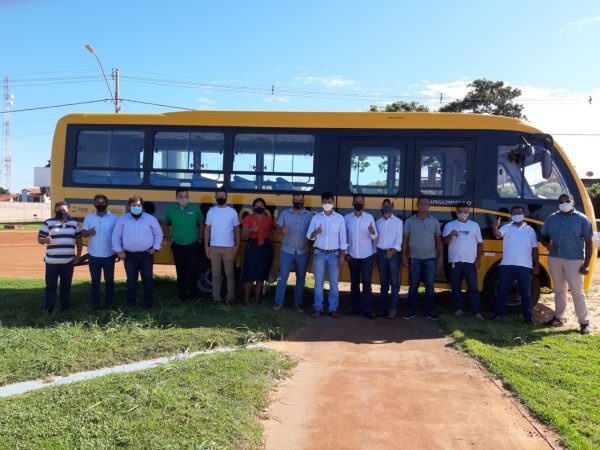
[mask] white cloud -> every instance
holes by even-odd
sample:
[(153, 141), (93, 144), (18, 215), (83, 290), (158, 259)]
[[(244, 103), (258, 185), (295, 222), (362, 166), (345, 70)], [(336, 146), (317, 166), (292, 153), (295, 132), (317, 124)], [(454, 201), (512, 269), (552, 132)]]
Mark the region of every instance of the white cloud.
[(281, 96), (273, 95), (268, 97), (267, 97), (262, 101), (269, 103), (289, 103), (291, 97), (287, 96)]
[[(576, 22), (571, 22), (567, 24), (567, 25), (571, 31), (580, 31), (584, 29), (586, 27), (590, 25), (595, 25), (599, 23), (600, 23), (600, 16), (597, 16), (597, 17)], [(558, 31), (564, 31), (566, 30), (562, 29)]]
[(204, 97), (201, 97), (197, 99), (198, 102), (202, 104), (209, 105), (213, 105), (217, 103), (217, 101), (214, 101)]
[(329, 88), (342, 87), (357, 86), (359, 83), (353, 80), (344, 79), (342, 76), (336, 76), (314, 77), (309, 76), (307, 77), (294, 77), (294, 79), (302, 81), (306, 85), (317, 85), (324, 86)]

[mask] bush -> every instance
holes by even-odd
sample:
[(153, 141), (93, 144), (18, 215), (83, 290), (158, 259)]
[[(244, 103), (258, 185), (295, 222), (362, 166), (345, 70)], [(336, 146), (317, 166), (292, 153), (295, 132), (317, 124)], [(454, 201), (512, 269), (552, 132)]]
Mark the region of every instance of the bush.
[(595, 183), (586, 189), (591, 200), (593, 205), (596, 218), (600, 218), (600, 183)]

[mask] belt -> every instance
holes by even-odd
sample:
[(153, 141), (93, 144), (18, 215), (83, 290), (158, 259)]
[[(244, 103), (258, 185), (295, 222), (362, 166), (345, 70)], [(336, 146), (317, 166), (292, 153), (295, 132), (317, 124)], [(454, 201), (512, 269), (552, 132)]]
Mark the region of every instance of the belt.
[(316, 248), (314, 249), (320, 251), (318, 252), (329, 253), (334, 253), (339, 251), (339, 249), (327, 250), (322, 249), (314, 247)]
[(385, 249), (378, 248), (379, 251), (383, 251), (386, 252), (394, 250), (396, 250), (396, 252), (398, 252), (395, 248)]

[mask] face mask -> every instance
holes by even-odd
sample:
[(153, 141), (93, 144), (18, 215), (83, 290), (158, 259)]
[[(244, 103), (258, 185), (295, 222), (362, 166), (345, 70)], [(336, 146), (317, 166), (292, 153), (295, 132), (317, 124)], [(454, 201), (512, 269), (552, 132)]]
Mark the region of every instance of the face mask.
[(324, 211), (327, 212), (331, 211), (333, 209), (333, 205), (327, 203), (322, 205)]
[(355, 203), (354, 205), (353, 203), (353, 206), (356, 212), (357, 211), (362, 211), (364, 206), (364, 205), (359, 203)]
[(99, 205), (95, 205), (95, 207), (98, 212), (102, 212), (106, 211), (107, 207), (107, 205), (101, 204)]
[(135, 216), (138, 216), (142, 214), (142, 206), (131, 206), (130, 209), (131, 214)]
[(256, 214), (260, 214), (264, 213), (265, 209), (266, 208), (258, 207), (253, 209)]
[(216, 200), (217, 204), (221, 206), (225, 204), (227, 200), (226, 198), (217, 198)]
[(58, 210), (60, 211), (56, 211), (56, 215), (55, 217), (59, 220), (63, 220), (67, 218), (69, 213), (62, 210)]
[(524, 219), (524, 215), (522, 214), (520, 215), (512, 215), (511, 218), (513, 222), (517, 222), (518, 223), (523, 221)]
[(178, 204), (182, 206), (186, 206), (188, 204), (189, 200), (188, 198), (179, 198), (181, 199), (177, 199)]
[(563, 212), (569, 212), (573, 209), (572, 204), (573, 203), (560, 203), (559, 206), (560, 211)]
[(384, 214), (388, 214), (392, 212), (393, 210), (391, 206), (387, 205), (382, 207), (382, 213)]
[(303, 207), (303, 203), (301, 202), (293, 202), (293, 207), (298, 210), (302, 209)]
[(469, 213), (458, 213), (457, 215), (458, 219), (464, 221), (468, 219), (469, 215)]

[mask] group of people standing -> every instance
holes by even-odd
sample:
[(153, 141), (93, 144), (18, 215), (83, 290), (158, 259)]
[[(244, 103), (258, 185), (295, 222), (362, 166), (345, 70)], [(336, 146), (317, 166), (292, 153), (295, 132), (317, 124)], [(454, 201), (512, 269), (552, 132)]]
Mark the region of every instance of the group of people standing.
[[(189, 204), (189, 193), (184, 187), (175, 192), (176, 202), (165, 211), (162, 227), (154, 216), (143, 211), (143, 198), (135, 196), (128, 200), (129, 212), (118, 218), (108, 210), (108, 198), (100, 194), (94, 197), (95, 212), (86, 215), (82, 228), (69, 216), (66, 202), (55, 203), (55, 217), (44, 222), (37, 241), (46, 246), (46, 285), (44, 310), (50, 313), (55, 309), (57, 284), (60, 277), (60, 310), (67, 310), (70, 305), (70, 290), (73, 268), (81, 256), (83, 236), (88, 238), (89, 266), (91, 281), (91, 307), (100, 308), (100, 283), (103, 272), (105, 281), (105, 307), (112, 308), (114, 295), (114, 268), (116, 257), (124, 262), (127, 278), (127, 307), (135, 307), (138, 276), (142, 278), (145, 308), (152, 308), (153, 292), (152, 271), (155, 252), (161, 249), (163, 234), (173, 253), (176, 269), (178, 298), (182, 301), (196, 298), (200, 248), (204, 243), (204, 252), (211, 262), (214, 303), (223, 302), (220, 279), (224, 268), (227, 283), (226, 304), (235, 300), (235, 261), (242, 237), (247, 239), (241, 278), (244, 285), (244, 305), (248, 305), (254, 287), (253, 301), (259, 303), (264, 281), (268, 279), (274, 254), (274, 232), (282, 236), (279, 274), (273, 310), (283, 308), (287, 282), (294, 266), (296, 279), (292, 306), (302, 313), (303, 295), (310, 253), (314, 251), (313, 268), (315, 282), (312, 318), (319, 318), (324, 312), (324, 285), (326, 275), (329, 282), (327, 314), (339, 319), (339, 270), (347, 262), (351, 278), (351, 306), (344, 315), (361, 315), (373, 321), (377, 316), (396, 319), (401, 267), (409, 270), (410, 284), (406, 311), (401, 317), (407, 321), (415, 317), (420, 283), (425, 285), (425, 312), (428, 319), (437, 320), (434, 304), (434, 282), (436, 273), (444, 264), (443, 244), (448, 245), (448, 267), (455, 316), (464, 315), (462, 283), (466, 282), (473, 318), (484, 321), (476, 275), (481, 263), (483, 243), (479, 224), (469, 220), (469, 206), (463, 202), (456, 205), (456, 219), (446, 224), (442, 233), (439, 221), (429, 214), (429, 199), (424, 196), (417, 198), (417, 213), (403, 221), (393, 214), (395, 204), (387, 198), (381, 204), (381, 217), (376, 220), (365, 208), (365, 196), (356, 193), (351, 201), (354, 211), (344, 216), (334, 211), (334, 195), (328, 191), (321, 195), (322, 211), (314, 214), (304, 208), (304, 194), (299, 192), (292, 195), (292, 207), (283, 211), (275, 224), (266, 212), (266, 202), (260, 197), (253, 201), (253, 214), (246, 215), (240, 224), (238, 213), (227, 204), (227, 190), (218, 187), (215, 194), (216, 206), (209, 210), (205, 220), (198, 206)], [(571, 290), (582, 335), (590, 332), (582, 277), (588, 273), (592, 250), (592, 225), (586, 216), (575, 210), (573, 196), (564, 193), (559, 199), (559, 211), (549, 216), (541, 230), (541, 241), (549, 251), (549, 267), (555, 286), (556, 311), (547, 326), (562, 326), (565, 322), (567, 287)], [(503, 239), (503, 258), (500, 264), (495, 321), (504, 317), (509, 290), (515, 279), (518, 283), (525, 322), (532, 325), (531, 277), (540, 271), (536, 232), (524, 221), (523, 207), (515, 206), (511, 211), (512, 222), (501, 227), (501, 218), (495, 221), (492, 228), (493, 235)], [(372, 310), (372, 277), (375, 266), (379, 271), (381, 290), (379, 311)]]

